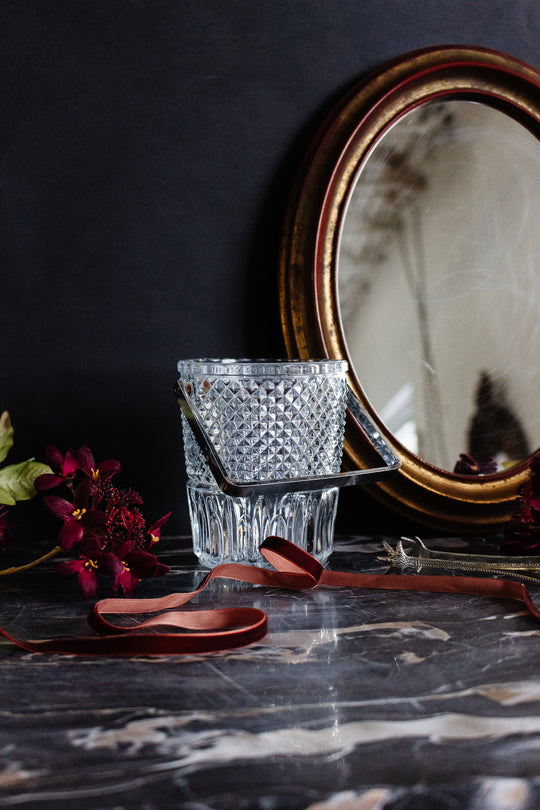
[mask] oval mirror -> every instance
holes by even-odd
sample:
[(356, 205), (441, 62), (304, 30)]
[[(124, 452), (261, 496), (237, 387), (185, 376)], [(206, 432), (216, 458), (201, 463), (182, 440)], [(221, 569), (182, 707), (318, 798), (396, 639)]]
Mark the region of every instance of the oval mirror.
[[(387, 65), (349, 93), (318, 133), (294, 190), (285, 230), (280, 275), (282, 323), (289, 356), (343, 357), (350, 362), (350, 383), (381, 432), (403, 460), (399, 473), (369, 487), (371, 493), (400, 514), (438, 529), (464, 532), (499, 531), (510, 518), (518, 488), (527, 475), (527, 459), (540, 444), (540, 413), (533, 393), (540, 390), (540, 277), (537, 271), (540, 236), (537, 220), (540, 212), (540, 71), (503, 54), (478, 48), (445, 47), (416, 52)], [(353, 466), (374, 464), (370, 445), (358, 425), (351, 420), (346, 432), (346, 454)], [(463, 452), (473, 457), (482, 475), (457, 464)]]

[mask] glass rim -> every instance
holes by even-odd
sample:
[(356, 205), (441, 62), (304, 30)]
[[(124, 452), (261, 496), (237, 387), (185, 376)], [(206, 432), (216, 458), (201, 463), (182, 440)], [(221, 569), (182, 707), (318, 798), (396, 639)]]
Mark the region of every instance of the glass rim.
[(180, 375), (193, 374), (201, 374), (223, 376), (279, 376), (289, 373), (296, 375), (325, 374), (344, 374), (348, 368), (347, 360), (337, 359), (307, 359), (259, 359), (237, 358), (194, 358), (180, 360), (177, 364), (177, 369)]

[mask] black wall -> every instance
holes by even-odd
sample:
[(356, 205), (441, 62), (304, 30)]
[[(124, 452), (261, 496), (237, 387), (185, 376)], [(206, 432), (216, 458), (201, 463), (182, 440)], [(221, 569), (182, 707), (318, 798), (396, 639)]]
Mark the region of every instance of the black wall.
[[(192, 356), (279, 356), (283, 353), (277, 306), (276, 271), (281, 218), (287, 195), (304, 150), (331, 100), (369, 69), (406, 51), (439, 44), (475, 44), (502, 50), (537, 65), (540, 61), (538, 0), (51, 0), (3, 0), (0, 4), (0, 264), (1, 292), (0, 410), (8, 408), (17, 432), (11, 461), (41, 455), (49, 441), (63, 448), (89, 443), (98, 458), (117, 457), (124, 465), (123, 481), (143, 493), (150, 519), (173, 508), (169, 532), (188, 532), (178, 410), (172, 392), (178, 358)], [(384, 530), (390, 519), (356, 490), (344, 492), (339, 524), (347, 531)]]

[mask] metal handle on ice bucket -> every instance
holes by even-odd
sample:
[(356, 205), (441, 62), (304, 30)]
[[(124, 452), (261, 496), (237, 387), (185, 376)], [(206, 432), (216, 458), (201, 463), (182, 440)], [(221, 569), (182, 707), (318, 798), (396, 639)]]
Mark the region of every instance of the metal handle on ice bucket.
[(222, 463), (198, 415), (197, 410), (182, 382), (178, 380), (175, 385), (175, 393), (183, 413), (219, 487), (223, 492), (234, 497), (256, 495), (281, 491), (316, 491), (334, 487), (342, 487), (379, 480), (386, 475), (397, 471), (401, 465), (401, 461), (362, 407), (354, 392), (348, 387), (347, 407), (353, 417), (358, 423), (384, 462), (385, 466), (367, 469), (360, 469), (332, 474), (260, 481), (235, 482), (230, 479), (225, 471)]

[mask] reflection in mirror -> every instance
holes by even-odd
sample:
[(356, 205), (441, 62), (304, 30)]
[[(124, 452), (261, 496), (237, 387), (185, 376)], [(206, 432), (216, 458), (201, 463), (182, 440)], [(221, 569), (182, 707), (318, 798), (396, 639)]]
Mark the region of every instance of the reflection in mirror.
[(399, 119), (376, 143), (354, 182), (342, 222), (338, 253), (338, 294), (342, 324), (350, 360), (367, 398), (393, 435), (408, 449), (430, 464), (451, 471), (461, 453), (469, 453), (481, 464), (494, 457), (500, 469), (519, 463), (540, 444), (540, 407), (530, 392), (540, 390), (540, 275), (536, 267), (540, 250), (540, 158), (537, 138), (509, 115), (488, 105), (461, 99), (425, 102)]

